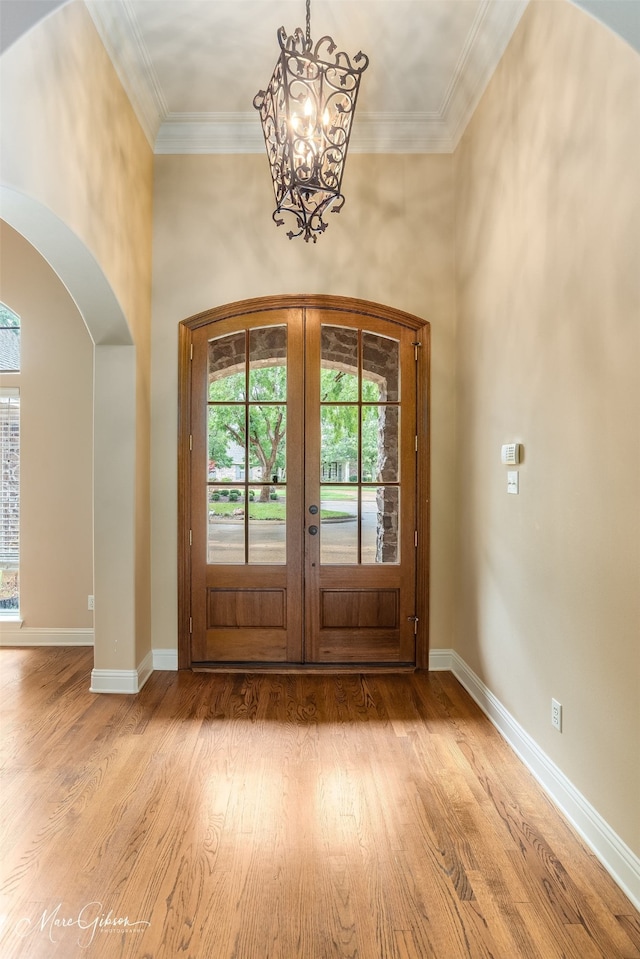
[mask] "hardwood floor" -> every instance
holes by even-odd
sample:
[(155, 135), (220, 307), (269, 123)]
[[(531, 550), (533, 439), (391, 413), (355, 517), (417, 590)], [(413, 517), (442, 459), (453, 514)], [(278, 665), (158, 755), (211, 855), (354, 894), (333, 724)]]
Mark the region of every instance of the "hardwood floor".
[(155, 672), (138, 697), (97, 695), (88, 692), (92, 650), (4, 649), (0, 653), (3, 689), (2, 880), (0, 956), (4, 959), (339, 959), (640, 959), (640, 916), (450, 673), (383, 675), (227, 675)]

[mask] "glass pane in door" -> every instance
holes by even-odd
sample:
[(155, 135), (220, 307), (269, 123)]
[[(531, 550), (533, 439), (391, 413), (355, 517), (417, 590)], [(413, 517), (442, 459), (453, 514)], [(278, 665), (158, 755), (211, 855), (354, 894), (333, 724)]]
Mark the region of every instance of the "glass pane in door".
[(386, 482), (395, 483), (399, 481), (399, 407), (394, 405), (380, 406), (367, 406), (362, 406), (362, 473), (361, 478), (363, 482)]
[(287, 351), (287, 332), (285, 327), (267, 327), (251, 330), (249, 336), (249, 401), (254, 402), (263, 402), (286, 401), (287, 379), (286, 357)]
[(209, 340), (208, 370), (208, 397), (209, 401), (243, 402), (246, 398), (246, 333), (242, 331), (228, 335)]
[(249, 487), (248, 522), (248, 562), (258, 564), (286, 564), (286, 486), (262, 485)]
[(384, 486), (380, 487), (362, 487), (361, 533), (361, 560), (362, 564), (398, 563), (400, 559), (400, 529), (399, 524), (400, 508), (400, 491), (398, 487)]
[(244, 528), (245, 502), (243, 489), (208, 486), (208, 517), (207, 564), (241, 564), (245, 562), (245, 532)]
[(398, 402), (400, 398), (400, 365), (399, 340), (363, 331), (362, 335), (363, 369), (363, 394), (362, 399), (366, 401), (391, 402)]
[(286, 409), (285, 405), (265, 404), (249, 404), (249, 428), (248, 437), (250, 478), (252, 482), (269, 483), (278, 483), (284, 480), (286, 472)]
[(208, 360), (207, 465), (207, 506), (208, 514), (207, 563), (212, 564), (284, 564), (286, 560), (285, 540), (286, 466), (287, 330), (283, 325), (246, 330), (210, 340)]
[(358, 330), (323, 325), (321, 335), (321, 402), (352, 402), (359, 400), (358, 354)]
[(359, 409), (357, 405), (327, 405), (321, 407), (321, 480), (327, 482), (358, 483), (359, 444), (359, 426), (358, 421)]
[(359, 509), (357, 488), (345, 486), (321, 486), (320, 534), (321, 564), (358, 564), (358, 521)]
[(207, 476), (208, 482), (226, 485), (230, 483), (243, 482), (245, 473), (245, 425), (246, 409), (244, 404), (216, 404), (208, 406), (208, 443)]
[(399, 562), (400, 494), (400, 340), (367, 331), (323, 325), (321, 339), (321, 380), (320, 389), (322, 513), (320, 529), (321, 539), (321, 564), (352, 564), (367, 565)]

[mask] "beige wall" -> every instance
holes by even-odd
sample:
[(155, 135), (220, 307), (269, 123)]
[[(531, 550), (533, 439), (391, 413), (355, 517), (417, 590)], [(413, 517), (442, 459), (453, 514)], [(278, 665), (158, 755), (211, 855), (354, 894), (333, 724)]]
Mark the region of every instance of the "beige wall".
[(315, 245), (287, 238), (285, 228), (276, 228), (271, 219), (273, 199), (266, 156), (157, 156), (154, 213), (154, 267), (152, 492), (153, 620), (154, 647), (176, 647), (176, 582), (177, 342), (179, 321), (200, 311), (235, 300), (276, 293), (321, 293), (359, 297), (405, 310), (432, 323), (432, 534), (431, 641), (433, 647), (451, 647), (453, 634), (454, 521), (453, 517), (455, 321), (453, 235), (453, 164), (451, 156), (350, 156), (343, 185), (347, 199), (342, 213), (328, 217), (328, 229)]
[(58, 216), (84, 242), (102, 268), (121, 305), (138, 348), (144, 352), (149, 338), (149, 309), (152, 152), (83, 2), (74, 1), (53, 13), (7, 50), (0, 59), (2, 84), (2, 147), (0, 165), (3, 182), (33, 197)]
[(2, 132), (1, 165), (3, 216), (37, 247), (55, 267), (78, 304), (95, 343), (94, 531), (96, 596), (96, 666), (106, 669), (132, 669), (150, 648), (150, 509), (149, 505), (151, 236), (153, 155), (83, 2), (71, 2), (37, 25), (2, 55)]
[[(640, 853), (640, 471), (640, 186), (640, 56), (569, 3), (532, 1), (457, 151), (458, 403), (458, 611), (456, 650), (532, 737), (631, 848)], [(511, 440), (524, 443), (525, 459), (520, 468), (520, 496), (506, 494), (506, 468), (500, 464), (500, 445)], [(564, 704), (564, 728), (560, 735), (550, 725), (551, 697)]]
[(91, 629), (94, 617), (87, 609), (87, 595), (93, 593), (92, 492), (92, 433), (93, 347), (86, 327), (71, 297), (43, 258), (16, 231), (0, 224), (0, 299), (21, 316), (21, 373), (0, 375), (0, 386), (19, 386), (21, 395), (21, 560), (20, 611), (25, 628)]

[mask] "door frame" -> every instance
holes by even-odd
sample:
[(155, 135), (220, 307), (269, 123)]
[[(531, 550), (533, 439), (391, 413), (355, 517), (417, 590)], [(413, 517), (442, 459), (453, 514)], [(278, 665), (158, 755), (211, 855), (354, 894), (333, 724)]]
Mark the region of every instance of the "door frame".
[[(193, 353), (193, 331), (218, 321), (277, 310), (317, 308), (326, 311), (345, 312), (389, 321), (414, 330), (416, 355), (420, 354), (417, 372), (417, 395), (416, 426), (418, 441), (416, 464), (416, 521), (418, 536), (416, 563), (416, 614), (418, 618), (416, 638), (416, 669), (428, 669), (429, 655), (430, 432), (429, 427), (430, 392), (430, 324), (426, 320), (387, 306), (356, 298), (318, 294), (285, 294), (238, 301), (208, 310), (181, 321), (179, 325), (178, 375), (179, 379), (178, 402), (178, 669), (191, 669), (191, 576), (192, 570), (190, 544), (191, 435), (191, 360)], [(328, 668), (314, 665), (300, 665), (299, 670), (305, 672)], [(261, 666), (251, 666), (251, 671), (260, 671)]]

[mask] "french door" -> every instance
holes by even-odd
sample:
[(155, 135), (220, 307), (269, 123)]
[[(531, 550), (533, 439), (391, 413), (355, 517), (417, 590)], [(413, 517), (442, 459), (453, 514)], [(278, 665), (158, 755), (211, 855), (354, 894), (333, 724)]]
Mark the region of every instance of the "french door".
[(195, 667), (317, 666), (362, 667), (421, 665), (415, 642), (426, 607), (426, 585), (419, 589), (419, 544), (426, 524), (420, 514), (422, 424), (417, 383), (426, 326), (416, 319), (358, 301), (319, 297), (285, 298), (238, 303), (229, 315), (204, 314), (182, 324), (180, 574), (181, 665)]

